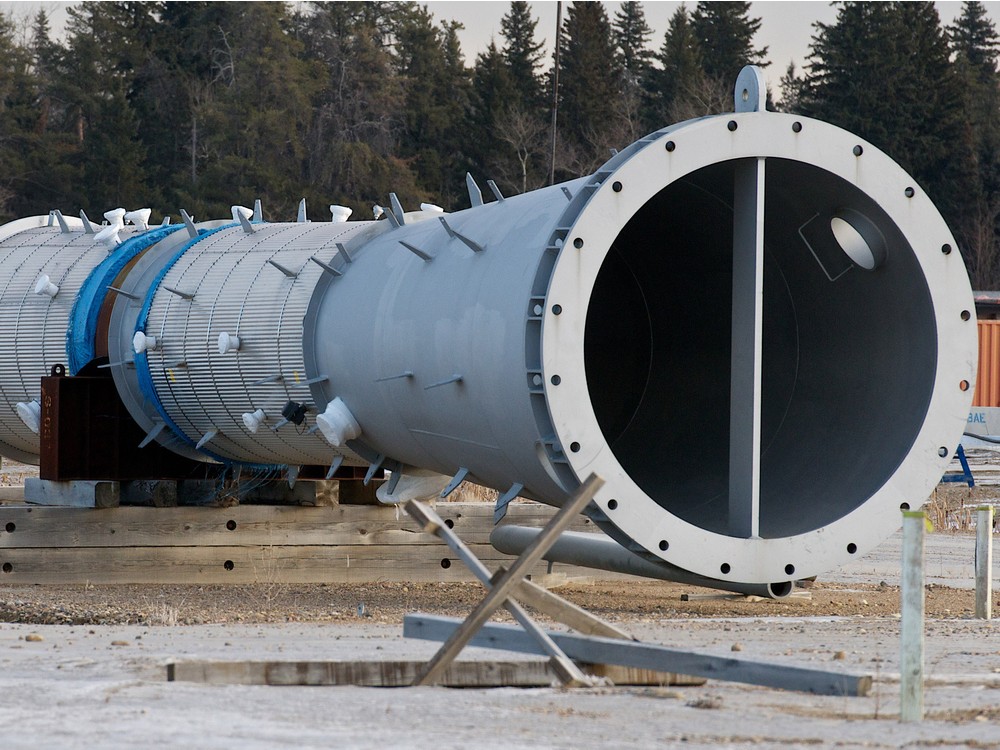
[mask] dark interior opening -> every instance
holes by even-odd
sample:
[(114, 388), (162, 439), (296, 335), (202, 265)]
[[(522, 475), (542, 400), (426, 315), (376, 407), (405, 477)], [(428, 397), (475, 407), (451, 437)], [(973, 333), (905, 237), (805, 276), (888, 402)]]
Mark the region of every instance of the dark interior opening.
[[(764, 537), (784, 537), (813, 530), (840, 518), (862, 504), (885, 482), (908, 453), (925, 416), (933, 385), (937, 348), (935, 320), (927, 286), (911, 247), (882, 209), (852, 185), (810, 164), (771, 158), (766, 162), (760, 533)], [(602, 432), (622, 466), (652, 499), (675, 516), (717, 533), (728, 534), (728, 487), (734, 163), (724, 161), (670, 185), (648, 202), (621, 231), (599, 274), (588, 308), (585, 353), (589, 392)], [(830, 230), (831, 217), (845, 210), (861, 213), (885, 237), (885, 261), (871, 271), (851, 263)]]

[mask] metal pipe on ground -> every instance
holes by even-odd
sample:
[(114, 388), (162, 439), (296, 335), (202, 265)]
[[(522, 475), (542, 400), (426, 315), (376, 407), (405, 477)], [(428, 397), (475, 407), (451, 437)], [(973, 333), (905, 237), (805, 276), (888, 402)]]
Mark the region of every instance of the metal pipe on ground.
[[(745, 594), (778, 599), (787, 597), (793, 590), (792, 581), (758, 584), (710, 579), (670, 565), (655, 563), (629, 551), (610, 538), (588, 533), (564, 532), (550, 548), (543, 558), (548, 561), (598, 569)], [(497, 526), (490, 535), (490, 543), (503, 554), (519, 555), (537, 536), (541, 529), (512, 525)]]

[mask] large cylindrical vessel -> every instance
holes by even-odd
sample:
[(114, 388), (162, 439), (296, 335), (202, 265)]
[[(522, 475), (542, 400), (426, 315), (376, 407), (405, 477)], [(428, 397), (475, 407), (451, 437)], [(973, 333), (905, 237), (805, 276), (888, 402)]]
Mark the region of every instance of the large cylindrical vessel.
[[(470, 209), (445, 214), (431, 207), (406, 213), (396, 199), (380, 221), (270, 224), (235, 213), (238, 221), (188, 226), (151, 241), (125, 263), (95, 271), (98, 284), (120, 290), (89, 296), (95, 356), (104, 350), (123, 401), (147, 436), (186, 455), (258, 467), (367, 464), (392, 470), (394, 480), (433, 472), (558, 505), (593, 471), (606, 481), (588, 512), (613, 538), (653, 563), (729, 583), (772, 584), (823, 573), (875, 545), (898, 527), (900, 506), (918, 507), (934, 488), (963, 432), (976, 370), (976, 328), (971, 290), (956, 242), (926, 193), (882, 151), (842, 130), (815, 120), (743, 107), (746, 111), (687, 122), (651, 134), (616, 155), (594, 174), (568, 183), (485, 203), (472, 185)], [(29, 251), (19, 262), (23, 279), (38, 275)]]

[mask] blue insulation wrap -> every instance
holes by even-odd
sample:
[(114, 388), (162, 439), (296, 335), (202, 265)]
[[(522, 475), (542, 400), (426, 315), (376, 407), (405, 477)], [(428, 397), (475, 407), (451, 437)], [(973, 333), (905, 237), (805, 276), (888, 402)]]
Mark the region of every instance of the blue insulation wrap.
[(72, 308), (66, 335), (66, 350), (70, 374), (75, 375), (95, 358), (95, 341), (98, 318), (107, 293), (107, 289), (126, 265), (138, 255), (176, 230), (181, 229), (181, 225), (161, 227), (133, 236), (120, 245), (91, 272), (81, 288)]
[[(142, 352), (135, 355), (135, 365), (138, 383), (142, 393), (155, 408), (162, 418), (164, 422), (181, 441), (216, 461), (228, 465), (236, 465), (255, 470), (269, 472), (279, 472), (283, 467), (273, 465), (239, 462), (219, 455), (205, 447), (197, 448), (197, 440), (192, 438), (182, 431), (161, 403), (151, 376), (147, 352)], [(211, 230), (199, 230), (199, 235), (184, 244), (164, 266), (156, 276), (147, 293), (136, 321), (135, 332), (144, 332), (156, 292), (166, 275), (181, 257), (198, 242), (216, 233), (233, 228), (237, 224), (228, 224)]]

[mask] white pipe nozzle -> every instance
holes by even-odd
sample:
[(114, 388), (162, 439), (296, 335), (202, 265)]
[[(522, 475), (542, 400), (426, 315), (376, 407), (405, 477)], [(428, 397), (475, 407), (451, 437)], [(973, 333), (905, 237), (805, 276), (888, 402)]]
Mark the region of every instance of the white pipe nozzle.
[(252, 433), (257, 433), (266, 416), (265, 412), (261, 408), (251, 412), (242, 413), (242, 420), (247, 430), (248, 430)]
[(231, 209), (233, 221), (239, 222), (241, 215), (248, 220), (251, 220), (253, 216), (253, 210), (244, 206), (234, 205)]
[(52, 298), (58, 294), (59, 288), (56, 284), (52, 283), (48, 275), (42, 275), (38, 280), (34, 288), (35, 295), (46, 295)]
[(121, 225), (123, 224), (123, 219), (127, 213), (125, 209), (120, 207), (108, 211), (103, 214), (106, 220), (112, 225), (116, 224)]
[(341, 223), (346, 222), (352, 213), (352, 209), (348, 207), (339, 205), (332, 204), (328, 207), (332, 215), (331, 221), (334, 223)]
[(16, 411), (19, 417), (22, 421), (33, 433), (38, 434), (40, 430), (41, 409), (38, 400), (33, 400), (29, 402), (20, 402), (16, 404)]
[(316, 417), (316, 422), (325, 438), (335, 447), (340, 447), (350, 440), (357, 438), (361, 433), (361, 428), (355, 418), (341, 398), (337, 397), (329, 403), (325, 411)]
[(240, 349), (241, 343), (240, 338), (223, 331), (218, 338), (218, 350), (220, 354), (226, 354)]
[(143, 208), (123, 213), (123, 221), (140, 227), (144, 230), (148, 229), (148, 224), (151, 213), (151, 209), (147, 208)]
[(134, 352), (137, 354), (158, 349), (157, 337), (147, 335), (143, 332), (137, 331), (134, 335), (132, 343)]

